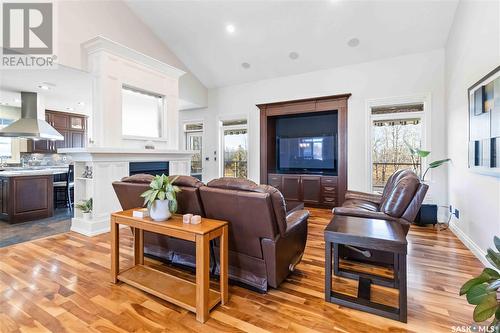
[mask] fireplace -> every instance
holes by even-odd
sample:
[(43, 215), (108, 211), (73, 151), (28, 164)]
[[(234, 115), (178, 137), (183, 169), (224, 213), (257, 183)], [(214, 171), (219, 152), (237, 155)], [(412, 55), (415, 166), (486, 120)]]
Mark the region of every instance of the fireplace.
[(169, 161), (165, 161), (161, 162), (129, 162), (129, 175), (141, 174), (160, 175), (164, 174), (169, 175)]

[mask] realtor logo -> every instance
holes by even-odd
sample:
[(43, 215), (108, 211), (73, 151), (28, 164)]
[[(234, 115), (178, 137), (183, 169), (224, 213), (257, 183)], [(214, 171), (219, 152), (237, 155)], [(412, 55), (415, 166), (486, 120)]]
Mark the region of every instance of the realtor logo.
[(4, 54), (52, 54), (53, 50), (53, 3), (3, 3), (3, 38)]

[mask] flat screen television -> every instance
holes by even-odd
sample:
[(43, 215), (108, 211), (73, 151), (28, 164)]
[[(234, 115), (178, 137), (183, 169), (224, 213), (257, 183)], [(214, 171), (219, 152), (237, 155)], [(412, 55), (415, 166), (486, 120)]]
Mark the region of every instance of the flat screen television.
[(312, 115), (288, 116), (280, 117), (276, 119), (276, 136), (277, 172), (284, 173), (300, 173), (333, 175), (337, 174), (337, 112), (323, 112)]

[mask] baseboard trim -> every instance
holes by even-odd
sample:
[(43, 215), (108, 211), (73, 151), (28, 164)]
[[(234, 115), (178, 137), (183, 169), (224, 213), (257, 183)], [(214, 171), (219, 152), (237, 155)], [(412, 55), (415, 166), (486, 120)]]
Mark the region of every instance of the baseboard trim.
[(79, 218), (72, 218), (70, 230), (79, 233), (88, 237), (96, 236), (110, 231), (110, 227), (109, 216), (105, 216), (103, 217), (95, 217), (90, 220), (86, 220)]
[(467, 235), (458, 227), (455, 221), (451, 221), (450, 224), (450, 229), (474, 255), (478, 258), (485, 267), (489, 267), (491, 268), (492, 266), (487, 260), (485, 257), (486, 253)]

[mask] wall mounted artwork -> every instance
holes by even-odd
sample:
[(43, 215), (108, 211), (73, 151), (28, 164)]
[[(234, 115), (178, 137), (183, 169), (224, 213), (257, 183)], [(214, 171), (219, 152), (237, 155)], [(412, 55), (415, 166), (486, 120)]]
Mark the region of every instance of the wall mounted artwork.
[(475, 171), (489, 175), (500, 177), (500, 66), (499, 66), (468, 89), (469, 105), (469, 168)]

